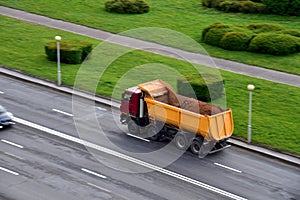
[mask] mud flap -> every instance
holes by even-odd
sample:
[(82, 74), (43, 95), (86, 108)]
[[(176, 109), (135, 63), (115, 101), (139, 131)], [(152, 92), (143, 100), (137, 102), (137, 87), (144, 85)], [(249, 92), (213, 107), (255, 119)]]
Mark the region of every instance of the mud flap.
[(204, 140), (199, 152), (199, 158), (203, 158), (210, 153), (213, 148), (214, 148), (217, 141), (213, 140), (209, 140), (209, 141), (205, 139)]

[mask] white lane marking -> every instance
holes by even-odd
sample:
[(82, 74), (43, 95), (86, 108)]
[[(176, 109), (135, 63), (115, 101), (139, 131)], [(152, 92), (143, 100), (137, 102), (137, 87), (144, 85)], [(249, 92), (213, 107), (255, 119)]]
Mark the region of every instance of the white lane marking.
[(23, 148), (23, 146), (12, 142), (7, 140), (1, 139), (1, 141), (5, 143), (19, 148)]
[(103, 111), (107, 111), (107, 109), (100, 107), (96, 107), (97, 109)]
[(18, 175), (20, 174), (18, 173), (13, 171), (2, 167), (0, 167), (0, 170), (10, 173), (17, 176)]
[(12, 157), (16, 158), (20, 160), (24, 160), (25, 159), (21, 157), (10, 153), (8, 152), (4, 152), (4, 154), (5, 154)]
[(242, 171), (229, 167), (218, 163), (214, 163), (215, 165), (225, 168), (229, 170), (231, 170), (238, 173), (242, 173)]
[(87, 182), (87, 184), (98, 189), (108, 193), (111, 193), (111, 191), (103, 188), (94, 184)]
[(144, 138), (134, 135), (133, 135), (129, 133), (127, 133), (128, 136), (136, 138), (147, 142), (150, 142), (150, 140)]
[(0, 91), (0, 94), (4, 94), (4, 92)]
[(57, 109), (51, 109), (54, 111), (68, 116), (73, 117), (74, 115), (70, 113), (65, 112)]
[(97, 173), (93, 171), (83, 168), (80, 169), (85, 172), (96, 176), (101, 178), (106, 179), (107, 177), (103, 175)]
[(193, 179), (162, 168), (146, 162), (137, 159), (126, 155), (115, 151), (95, 144), (87, 141), (82, 140), (78, 138), (62, 133), (51, 129), (31, 122), (16, 117), (15, 119), (18, 123), (37, 129), (58, 137), (80, 144), (84, 145), (87, 147), (92, 148), (97, 150), (114, 156), (131, 162), (161, 173), (181, 180), (192, 184), (208, 190), (227, 197), (237, 200), (247, 200), (247, 199), (229, 192), (223, 190), (209, 185)]

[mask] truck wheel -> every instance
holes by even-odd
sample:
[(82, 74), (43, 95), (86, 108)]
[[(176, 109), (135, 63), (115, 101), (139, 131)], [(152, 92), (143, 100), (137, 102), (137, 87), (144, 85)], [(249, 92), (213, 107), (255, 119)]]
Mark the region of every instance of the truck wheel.
[(148, 138), (154, 141), (157, 141), (159, 138), (159, 132), (158, 134), (156, 128), (152, 125), (150, 125), (147, 129), (147, 135), (150, 137)]
[(197, 154), (198, 155), (200, 151), (201, 145), (202, 144), (198, 141), (200, 140), (194, 139), (192, 143), (190, 148), (192, 153), (195, 154)]
[(186, 150), (188, 146), (188, 142), (186, 138), (183, 134), (178, 133), (176, 134), (174, 140), (175, 138), (175, 144), (178, 149), (182, 150)]
[(128, 123), (128, 130), (130, 134), (137, 135), (140, 133), (139, 127), (138, 126), (134, 121), (130, 120)]

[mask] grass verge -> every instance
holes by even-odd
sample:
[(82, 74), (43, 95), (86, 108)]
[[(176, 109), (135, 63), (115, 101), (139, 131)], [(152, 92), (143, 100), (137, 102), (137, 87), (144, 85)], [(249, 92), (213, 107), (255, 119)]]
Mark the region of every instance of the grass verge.
[[(256, 85), (256, 89), (253, 96), (253, 142), (271, 147), (275, 149), (300, 155), (299, 134), (300, 106), (300, 89), (298, 88), (240, 75), (224, 71), (221, 71), (222, 76), (225, 80), (227, 106), (233, 109), (235, 128), (234, 135), (245, 139), (247, 135), (248, 99), (248, 92), (246, 89), (247, 84), (251, 83)], [(0, 50), (0, 63), (5, 66), (22, 71), (26, 73), (52, 81), (56, 81), (56, 63), (47, 61), (44, 51), (44, 43), (49, 40), (53, 39), (54, 35), (60, 35), (64, 38), (82, 40), (92, 42), (96, 47), (100, 41), (50, 28), (39, 26), (0, 16), (0, 26), (4, 28), (0, 33), (0, 39), (2, 46)], [(133, 70), (139, 66), (147, 67), (149, 63), (158, 67), (157, 71), (159, 75), (163, 77), (172, 70), (182, 74), (186, 74), (193, 73), (193, 69), (189, 63), (142, 51), (133, 50), (133, 51), (125, 54), (112, 62), (106, 70), (96, 88), (97, 94), (116, 97), (119, 94), (114, 93), (115, 86), (128, 72)], [(79, 65), (66, 65), (62, 64), (62, 84), (73, 86), (78, 71), (83, 66)], [(98, 64), (94, 56), (88, 63), (90, 68), (84, 77), (88, 83), (89, 80), (98, 80), (97, 72), (101, 69), (101, 60)], [(151, 78), (153, 75), (153, 71), (143, 71), (137, 70), (136, 73), (140, 73), (140, 76)], [(88, 84), (83, 84), (82, 88), (88, 90), (94, 91)], [(110, 52), (103, 52), (105, 59), (105, 54), (110, 55), (114, 54), (114, 49), (112, 48)], [(131, 82), (125, 82), (131, 86), (136, 84), (134, 78)], [(211, 70), (202, 66), (202, 71)], [(113, 44), (112, 47), (120, 48), (122, 48)], [(119, 87), (126, 87), (126, 84)]]
[[(202, 28), (216, 22), (244, 25), (255, 23), (274, 23), (279, 24), (288, 29), (294, 29), (300, 31), (300, 17), (254, 14), (230, 13), (224, 13), (211, 9), (205, 8), (201, 6), (201, 1), (197, 0), (166, 0), (162, 1), (148, 0), (151, 8), (149, 13), (137, 15), (109, 13), (104, 10), (104, 2), (107, 0), (92, 0), (86, 1), (74, 0), (66, 2), (62, 0), (43, 1), (27, 0), (17, 1), (19, 0), (0, 0), (0, 4), (27, 11), (84, 25), (104, 30), (115, 33), (119, 33), (131, 29), (143, 27), (159, 27), (171, 29), (187, 35), (197, 41), (213, 56), (276, 70), (300, 75), (300, 53), (284, 56), (276, 56), (246, 52), (239, 52), (224, 50), (220, 48), (204, 44), (200, 41)], [(166, 44), (174, 44), (174, 41), (168, 41), (168, 38), (158, 32), (156, 36), (156, 41)]]

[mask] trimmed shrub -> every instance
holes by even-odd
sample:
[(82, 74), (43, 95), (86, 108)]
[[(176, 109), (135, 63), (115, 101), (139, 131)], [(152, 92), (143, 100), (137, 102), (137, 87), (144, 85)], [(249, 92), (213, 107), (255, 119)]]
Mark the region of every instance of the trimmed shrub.
[(235, 0), (228, 0), (218, 4), (220, 5), (215, 8), (224, 12), (234, 12), (253, 13), (263, 13), (265, 10), (265, 5), (261, 3), (257, 3), (252, 1), (246, 0), (241, 1)]
[(213, 28), (229, 28), (229, 25), (227, 25), (220, 23), (215, 23), (211, 25), (208, 25), (210, 26), (204, 28), (202, 31), (202, 39), (203, 41), (208, 31)]
[(222, 37), (221, 42), (221, 47), (225, 49), (239, 51), (246, 51), (251, 40), (254, 36), (254, 34), (245, 32), (228, 32)]
[(292, 36), (287, 34), (273, 33), (262, 33), (260, 34), (259, 34), (251, 40), (251, 42), (249, 46), (249, 50), (254, 52), (271, 54), (276, 55), (285, 55), (293, 53), (296, 53), (299, 49), (298, 43), (297, 41), (297, 37)]
[(246, 27), (246, 28), (256, 33), (275, 32), (273, 31), (283, 31), (284, 29), (281, 25), (275, 24), (251, 24)]
[[(179, 94), (189, 97), (198, 99), (199, 100), (207, 102), (217, 99), (223, 96), (224, 94), (224, 80), (220, 80), (218, 75), (210, 74), (202, 74), (201, 76), (197, 75), (190, 75), (189, 77), (185, 77), (185, 79), (178, 79), (177, 82), (177, 90)], [(193, 90), (192, 92), (191, 90), (191, 86)]]
[(212, 0), (202, 0), (202, 6), (206, 7), (211, 8), (211, 4)]
[(266, 6), (265, 4), (253, 2), (254, 1), (243, 1), (239, 4), (240, 6), (239, 11), (245, 13), (261, 13), (265, 12)]
[[(73, 42), (67, 41), (61, 41), (60, 44), (60, 60), (62, 63), (71, 64), (77, 64), (82, 63), (83, 60), (87, 58), (87, 56), (91, 53), (92, 49), (92, 44), (88, 42), (76, 41), (71, 41)], [(56, 42), (57, 41), (53, 40), (48, 42), (45, 45), (45, 50), (48, 60), (53, 61), (57, 61), (57, 49)]]
[[(208, 44), (216, 46), (220, 46), (221, 48), (221, 40), (226, 33), (235, 31), (236, 32), (240, 32), (245, 31), (238, 26), (232, 25), (219, 24), (215, 24), (215, 26), (214, 26), (207, 31), (205, 35), (203, 41)], [(203, 34), (202, 37), (203, 39)]]
[(125, 14), (123, 13), (130, 14), (140, 14), (149, 12), (150, 8), (150, 6), (143, 0), (108, 0), (105, 4), (105, 10), (109, 12), (113, 12), (120, 13)]
[(220, 10), (224, 12), (239, 12), (240, 10), (240, 2), (238, 1), (224, 1), (226, 2), (222, 2), (219, 7), (219, 11)]
[(297, 37), (299, 37), (300, 40), (300, 31), (294, 30), (284, 30), (280, 32), (286, 34), (287, 34)]

